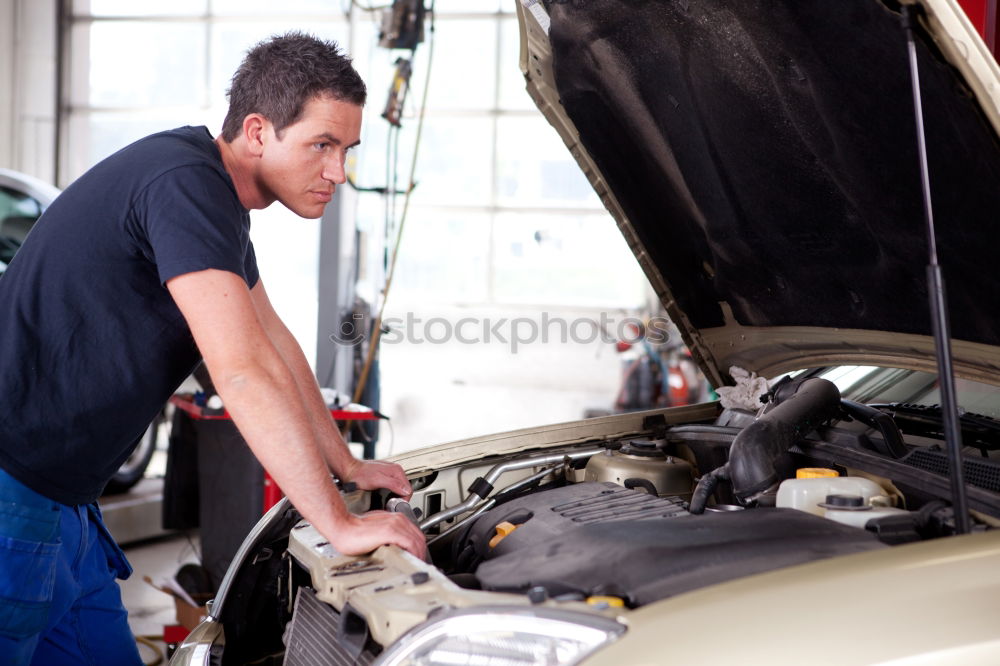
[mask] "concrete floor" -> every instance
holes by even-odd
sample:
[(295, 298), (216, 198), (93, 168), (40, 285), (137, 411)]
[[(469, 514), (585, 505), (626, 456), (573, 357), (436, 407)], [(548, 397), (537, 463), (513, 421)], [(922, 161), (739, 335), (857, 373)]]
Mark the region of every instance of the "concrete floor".
[[(175, 623), (175, 609), (173, 599), (143, 580), (147, 575), (154, 583), (171, 576), (185, 563), (197, 562), (200, 545), (198, 535), (196, 531), (189, 534), (173, 533), (157, 538), (135, 543), (123, 543), (123, 549), (135, 573), (127, 580), (119, 581), (124, 605), (129, 614), (129, 623), (133, 634), (152, 639), (161, 655), (165, 655), (165, 645), (161, 639), (164, 626)], [(157, 450), (147, 469), (147, 480), (141, 482), (132, 493), (121, 497), (135, 496), (141, 493), (143, 488), (157, 486), (150, 478), (163, 478), (166, 466), (166, 455), (164, 450)], [(156, 662), (157, 653), (151, 648), (140, 643), (140, 654), (147, 665)], [(159, 445), (164, 449), (167, 443), (163, 441)]]
[[(175, 609), (173, 599), (143, 580), (146, 575), (155, 582), (163, 578), (172, 576), (183, 564), (198, 561), (196, 550), (199, 546), (197, 535), (190, 537), (178, 533), (151, 541), (123, 547), (126, 555), (134, 570), (133, 575), (127, 580), (119, 582), (122, 592), (123, 602), (129, 613), (129, 623), (134, 635), (153, 638), (161, 653), (166, 649), (162, 639), (164, 625), (175, 624)], [(147, 664), (151, 664), (155, 659), (154, 651), (140, 643), (140, 655)]]

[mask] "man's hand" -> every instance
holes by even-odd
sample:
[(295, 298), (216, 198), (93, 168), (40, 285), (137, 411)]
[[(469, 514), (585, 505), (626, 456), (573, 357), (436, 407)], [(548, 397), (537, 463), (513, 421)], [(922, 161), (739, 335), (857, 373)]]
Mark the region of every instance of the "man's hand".
[(368, 553), (385, 544), (397, 545), (422, 560), (426, 558), (426, 540), (421, 530), (401, 514), (379, 511), (372, 511), (362, 515), (350, 515), (342, 529), (338, 529), (334, 534), (324, 535), (339, 552), (349, 555), (359, 555)]
[[(292, 343), (284, 342), (279, 350), (272, 336), (286, 339), (263, 326), (260, 309), (242, 277), (226, 271), (211, 269), (173, 277), (166, 285), (189, 326), (222, 399), (251, 450), (286, 493), (295, 508), (341, 552), (353, 554), (367, 553), (384, 544), (394, 544), (422, 558), (427, 550), (423, 533), (401, 514), (379, 513), (360, 517), (349, 514), (330, 477), (328, 463), (317, 434), (313, 413), (321, 414), (332, 432), (336, 430), (314, 384), (302, 384), (296, 377), (310, 372), (299, 350), (294, 358), (297, 371), (288, 366)], [(385, 487), (409, 495), (411, 490), (399, 466), (369, 463), (344, 465), (353, 473), (347, 480), (358, 480), (362, 488)], [(304, 385), (317, 394), (315, 407), (303, 400)], [(344, 458), (354, 460), (344, 446)]]
[(355, 463), (347, 473), (347, 477), (341, 480), (354, 482), (361, 489), (368, 490), (387, 489), (404, 499), (409, 500), (412, 494), (412, 488), (402, 468), (397, 464), (383, 461), (361, 460), (354, 460)]

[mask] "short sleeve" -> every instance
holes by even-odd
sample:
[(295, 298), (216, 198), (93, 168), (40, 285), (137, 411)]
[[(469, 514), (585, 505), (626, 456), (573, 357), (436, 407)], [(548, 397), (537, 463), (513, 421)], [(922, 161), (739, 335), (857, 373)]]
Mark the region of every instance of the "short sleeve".
[(259, 272), (256, 260), (255, 252), (252, 241), (249, 241), (247, 247), (244, 260), (244, 274), (248, 288), (253, 289), (259, 280)]
[[(257, 281), (256, 264), (249, 238), (249, 215), (239, 202), (229, 182), (215, 169), (201, 164), (174, 168), (154, 179), (139, 196), (133, 208), (133, 222), (139, 231), (140, 242), (155, 264), (161, 284), (179, 275), (209, 269), (225, 270), (243, 277), (249, 286)], [(245, 271), (252, 263), (253, 279)]]

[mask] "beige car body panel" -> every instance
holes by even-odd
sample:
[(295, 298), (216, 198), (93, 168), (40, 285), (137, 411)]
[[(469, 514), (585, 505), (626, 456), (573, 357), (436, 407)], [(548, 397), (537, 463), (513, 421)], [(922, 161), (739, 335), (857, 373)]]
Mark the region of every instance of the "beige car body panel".
[(688, 406), (635, 412), (522, 429), (452, 442), (399, 454), (388, 459), (401, 465), (410, 477), (437, 471), (444, 467), (480, 460), (489, 456), (504, 456), (534, 449), (619, 439), (635, 435), (648, 430), (644, 423), (646, 419), (662, 416), (666, 424), (686, 423), (713, 419), (718, 415), (719, 405), (713, 402)]
[(596, 653), (584, 663), (590, 666), (685, 664), (859, 665), (866, 664), (930, 665), (935, 664), (1000, 664), (1000, 532), (942, 539), (825, 560), (716, 585), (650, 605), (622, 616), (629, 629), (621, 640)]
[[(458, 608), (494, 604), (526, 606), (531, 604), (524, 595), (498, 594), (466, 590), (452, 583), (440, 570), (395, 547), (383, 546), (367, 557), (361, 558), (336, 554), (311, 524), (299, 523), (290, 535), (289, 552), (310, 574), (318, 599), (341, 611), (349, 602), (353, 610), (365, 618), (373, 638), (382, 645), (388, 645), (410, 629), (426, 620), (429, 613), (441, 608)], [(413, 576), (426, 574), (426, 581)]]
[[(430, 613), (442, 609), (455, 609), (488, 606), (494, 609), (506, 606), (521, 608), (532, 606), (527, 596), (465, 589), (455, 584), (438, 569), (393, 546), (383, 546), (364, 558), (341, 555), (333, 551), (316, 530), (307, 524), (301, 522), (292, 532), (289, 542), (289, 552), (303, 568), (309, 571), (317, 598), (340, 611), (349, 603), (352, 610), (366, 620), (373, 639), (380, 644), (386, 646), (399, 639), (408, 631), (427, 620)], [(550, 600), (541, 605), (615, 617), (615, 611), (600, 612), (581, 602), (555, 602)]]
[[(547, 16), (540, 0), (521, 0), (517, 5), (521, 34), (520, 66), (527, 82), (527, 90), (540, 110), (557, 132), (616, 222), (672, 321), (678, 326), (685, 343), (713, 386), (728, 385), (727, 372), (734, 365), (755, 371), (762, 376), (774, 376), (784, 371), (830, 364), (881, 365), (936, 372), (933, 338), (927, 336), (903, 335), (890, 332), (806, 327), (747, 327), (737, 324), (727, 303), (719, 303), (727, 318), (725, 326), (696, 330), (674, 299), (670, 286), (650, 258), (599, 169), (579, 141), (579, 133), (561, 105), (551, 69), (551, 51), (547, 34)], [(924, 24), (952, 65), (963, 75), (997, 134), (1000, 135), (1000, 69), (990, 52), (955, 0), (907, 0), (926, 9)], [(957, 376), (993, 384), (999, 383), (1000, 348), (955, 340), (953, 352)], [(679, 173), (676, 164), (665, 168)], [(665, 147), (657, 154), (671, 155)]]

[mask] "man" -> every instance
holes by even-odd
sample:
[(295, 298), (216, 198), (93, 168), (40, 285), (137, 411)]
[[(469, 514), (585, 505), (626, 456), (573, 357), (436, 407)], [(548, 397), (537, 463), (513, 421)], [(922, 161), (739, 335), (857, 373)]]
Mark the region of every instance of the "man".
[(233, 77), (222, 135), (214, 140), (205, 128), (186, 127), (145, 138), (103, 161), (70, 186), (43, 215), (0, 282), (0, 582), (0, 664), (141, 664), (114, 579), (132, 571), (101, 523), (95, 500), (162, 404), (203, 357), (219, 393), (250, 448), (303, 515), (340, 551), (356, 555), (392, 543), (422, 557), (426, 546), (421, 532), (401, 515), (381, 512), (349, 515), (329, 473), (368, 489), (387, 488), (407, 498), (412, 490), (399, 466), (353, 459), (331, 419), (303, 353), (272, 307), (258, 274), (249, 232), (249, 212), (277, 201), (304, 218), (319, 218), (338, 184), (343, 183), (346, 152), (359, 143), (364, 83), (335, 45), (295, 32), (256, 45)]

